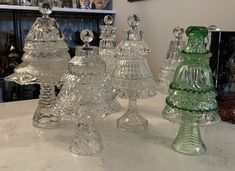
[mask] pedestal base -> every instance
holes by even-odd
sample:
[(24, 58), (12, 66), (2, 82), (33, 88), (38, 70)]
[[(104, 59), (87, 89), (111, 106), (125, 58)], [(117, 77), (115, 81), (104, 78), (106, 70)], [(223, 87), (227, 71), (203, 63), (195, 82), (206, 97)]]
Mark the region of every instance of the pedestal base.
[(132, 113), (134, 112), (128, 110), (127, 113), (126, 113), (121, 117), (117, 120), (117, 128), (120, 130), (131, 132), (138, 132), (142, 131), (146, 129), (148, 125), (148, 121), (145, 119), (140, 115), (136, 113)]
[(206, 148), (202, 140), (200, 133), (200, 129), (198, 124), (190, 123), (181, 123), (181, 125), (177, 136), (172, 145), (172, 148), (176, 151), (180, 153), (191, 155), (198, 155), (204, 153), (206, 150)]

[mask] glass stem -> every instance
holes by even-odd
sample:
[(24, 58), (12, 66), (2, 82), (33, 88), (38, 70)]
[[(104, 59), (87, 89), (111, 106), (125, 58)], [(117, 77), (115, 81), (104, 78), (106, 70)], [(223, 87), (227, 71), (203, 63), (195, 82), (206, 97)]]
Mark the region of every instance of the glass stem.
[(136, 97), (131, 97), (133, 98), (129, 98), (129, 102), (128, 109), (131, 113), (137, 113), (137, 107), (136, 103), (137, 105), (137, 101)]
[(40, 127), (47, 128), (55, 126), (58, 122), (59, 120), (59, 116), (56, 116), (52, 114), (51, 109), (55, 102), (55, 88), (53, 84), (49, 84), (45, 83), (40, 85), (40, 92), (38, 105), (36, 110), (34, 114), (33, 121), (33, 125), (36, 127)]
[(121, 130), (132, 132), (138, 132), (143, 130), (147, 128), (148, 122), (147, 120), (140, 115), (139, 115), (137, 111), (137, 107), (136, 103), (137, 103), (136, 93), (135, 91), (131, 91), (129, 95), (129, 104), (127, 112), (119, 118), (117, 120), (117, 128)]
[(40, 88), (39, 102), (38, 105), (39, 106), (43, 108), (51, 108), (52, 104), (53, 105), (55, 101), (55, 86), (50, 84), (42, 84)]
[(173, 149), (179, 152), (187, 154), (200, 154), (204, 152), (205, 150), (205, 146), (201, 137), (200, 131), (200, 127), (198, 123), (190, 121), (188, 117), (188, 119), (185, 119), (183, 116), (183, 120), (181, 123), (179, 131), (177, 136), (173, 143)]

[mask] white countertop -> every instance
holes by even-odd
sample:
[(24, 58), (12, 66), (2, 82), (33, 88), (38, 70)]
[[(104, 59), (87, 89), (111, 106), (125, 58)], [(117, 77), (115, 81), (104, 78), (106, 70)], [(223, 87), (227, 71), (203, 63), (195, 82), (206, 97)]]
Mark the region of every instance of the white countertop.
[(102, 136), (105, 147), (102, 152), (92, 157), (86, 156), (77, 156), (72, 154), (68, 149), (69, 143), (73, 135), (74, 124), (63, 122), (58, 129), (39, 129), (32, 127), (32, 116), (37, 104), (37, 100), (33, 100), (5, 103), (0, 103), (0, 171), (235, 171), (235, 125), (229, 123), (221, 122), (217, 125), (205, 128), (201, 128), (202, 136), (208, 150), (203, 155), (197, 156), (191, 156), (180, 154), (172, 150), (170, 146), (176, 135), (179, 126), (163, 119), (161, 113), (164, 103), (165, 96), (158, 94), (156, 97), (138, 101), (138, 107), (139, 111), (149, 122), (149, 127), (146, 131), (139, 133), (129, 133), (116, 130), (116, 119), (126, 110), (127, 104), (127, 100), (120, 100), (123, 107), (122, 112), (116, 113), (106, 118), (97, 118), (97, 125)]

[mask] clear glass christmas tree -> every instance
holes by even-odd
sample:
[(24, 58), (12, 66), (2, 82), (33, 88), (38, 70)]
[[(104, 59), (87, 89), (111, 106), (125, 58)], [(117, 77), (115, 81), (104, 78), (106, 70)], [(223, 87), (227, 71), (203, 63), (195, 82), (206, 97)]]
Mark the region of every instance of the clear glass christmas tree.
[(116, 51), (116, 34), (115, 36), (116, 27), (112, 26), (113, 20), (112, 16), (108, 15), (107, 14), (104, 18), (104, 21), (105, 25), (100, 25), (101, 31), (99, 47), (99, 52), (101, 56), (101, 57), (106, 63), (106, 73), (109, 78), (113, 71), (115, 67), (116, 63), (116, 57), (115, 59)]
[(110, 82), (110, 78), (115, 66), (116, 62), (116, 57), (115, 59), (116, 51), (116, 37), (115, 33), (116, 29), (115, 27), (111, 25), (113, 23), (113, 19), (112, 16), (108, 15), (107, 14), (104, 18), (104, 21), (105, 25), (102, 25), (100, 26), (101, 30), (100, 40), (99, 47), (99, 53), (102, 59), (105, 61), (106, 65), (105, 80), (104, 80), (106, 87), (106, 93), (108, 93), (110, 97), (108, 98), (111, 99), (113, 101), (115, 100), (116, 105), (115, 110), (117, 112), (121, 109), (120, 105), (116, 99), (117, 93), (117, 92), (111, 84)]
[(117, 121), (117, 125), (118, 129), (127, 131), (136, 132), (144, 130), (148, 126), (148, 121), (138, 114), (136, 104), (137, 99), (142, 99), (152, 97), (156, 95), (155, 83), (145, 57), (151, 52), (142, 38), (142, 31), (138, 28), (139, 22), (139, 17), (134, 14), (128, 17), (128, 22), (130, 29), (126, 31), (126, 39), (120, 43), (117, 47), (117, 61), (116, 66), (111, 77), (114, 86), (118, 91), (118, 95), (122, 98), (129, 99), (129, 106), (127, 112), (121, 117)]
[(170, 41), (170, 45), (168, 51), (167, 56), (162, 67), (161, 68), (158, 78), (157, 83), (156, 81), (158, 91), (159, 91), (164, 94), (168, 94), (168, 88), (173, 78), (175, 71), (175, 70), (182, 60), (180, 56), (180, 52), (185, 48), (186, 44), (186, 43), (182, 38), (184, 33), (184, 29), (179, 26), (173, 29), (173, 34), (175, 38), (175, 40)]
[[(62, 79), (62, 82), (64, 82), (63, 88), (62, 89), (58, 95), (56, 104), (53, 108), (53, 112), (60, 116), (62, 120), (74, 120), (75, 116), (74, 107), (76, 105), (76, 101), (77, 95), (73, 90), (79, 81), (75, 75), (70, 72), (66, 73)], [(106, 71), (104, 72), (102, 78), (98, 81), (102, 81), (102, 87), (100, 87), (100, 92), (99, 90), (100, 95), (104, 98), (104, 101), (108, 103), (110, 112), (101, 112), (100, 115), (101, 117), (108, 116), (108, 115), (116, 112), (120, 109), (120, 105), (116, 99), (117, 94), (116, 91), (111, 84), (107, 71), (107, 67), (105, 67)], [(107, 58), (102, 55), (96, 54), (97, 47), (92, 47), (95, 53), (93, 54), (95, 55), (102, 58), (109, 59)], [(77, 55), (80, 55), (80, 50), (78, 47), (77, 51), (78, 51)]]
[(186, 48), (181, 53), (183, 60), (177, 68), (175, 73), (174, 78), (169, 87), (169, 94), (166, 100), (166, 105), (163, 111), (163, 117), (172, 122), (180, 123), (180, 128), (177, 136), (172, 145), (174, 150), (181, 153), (195, 155), (203, 153), (206, 149), (201, 137), (200, 132), (200, 126), (206, 126), (214, 124), (220, 121), (220, 118), (218, 114), (218, 107), (216, 99), (217, 94), (215, 88), (213, 84), (213, 80), (211, 71), (208, 64), (208, 61), (211, 56), (210, 52), (206, 50), (204, 40), (208, 33), (206, 27), (196, 26), (192, 26), (186, 29), (186, 33), (188, 37), (188, 43)]
[(50, 110), (55, 101), (55, 86), (60, 84), (61, 77), (68, 69), (68, 62), (70, 59), (68, 52), (68, 48), (66, 44), (63, 39), (63, 36), (54, 18), (50, 18), (49, 15), (52, 11), (51, 5), (50, 1), (46, 0), (39, 4), (39, 10), (43, 16), (37, 18), (29, 32), (26, 38), (24, 49), (24, 54), (22, 58), (23, 62), (15, 68), (14, 73), (4, 79), (8, 81), (13, 81), (19, 84), (25, 85), (30, 84), (40, 84), (40, 91), (39, 102), (33, 118), (33, 126), (37, 127), (46, 128), (50, 128), (56, 126), (59, 122), (59, 116), (52, 114)]
[(98, 47), (90, 46), (89, 44), (93, 39), (93, 33), (89, 30), (86, 29), (81, 32), (81, 40), (85, 43), (83, 47), (77, 48), (75, 57), (69, 62), (69, 72), (65, 74), (63, 80), (64, 84), (60, 92), (57, 97), (55, 105), (52, 110), (57, 115), (64, 115), (68, 114), (71, 116), (76, 116), (77, 120), (77, 124), (74, 135), (73, 139), (70, 145), (70, 149), (73, 153), (81, 155), (91, 155), (99, 152), (102, 150), (103, 146), (102, 140), (97, 129), (96, 128), (94, 118), (97, 116), (109, 115), (111, 113), (115, 112), (117, 104), (116, 103), (116, 99), (110, 99), (110, 93), (107, 93), (107, 88), (109, 83), (104, 81), (105, 79), (105, 63), (100, 57), (98, 53)]

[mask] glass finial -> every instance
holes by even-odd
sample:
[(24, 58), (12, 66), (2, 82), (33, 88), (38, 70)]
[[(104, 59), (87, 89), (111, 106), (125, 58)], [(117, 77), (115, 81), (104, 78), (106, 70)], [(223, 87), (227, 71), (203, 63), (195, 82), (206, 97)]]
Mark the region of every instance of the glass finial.
[(139, 17), (135, 14), (133, 14), (129, 16), (127, 22), (128, 20), (128, 25), (133, 28), (133, 27), (137, 27), (138, 26), (140, 21)]
[(186, 33), (189, 38), (197, 36), (195, 37), (206, 37), (208, 33), (208, 31), (206, 27), (202, 26), (191, 26), (187, 28)]
[(52, 5), (50, 1), (51, 0), (44, 0), (40, 2), (39, 5), (39, 9), (40, 13), (44, 16), (42, 17), (48, 17), (48, 14), (49, 16), (52, 12)]
[(182, 27), (178, 26), (173, 29), (173, 34), (175, 37), (176, 38), (182, 38), (182, 37), (184, 33), (184, 29)]
[(111, 25), (113, 22), (113, 17), (110, 15), (106, 15), (104, 18), (104, 23), (107, 25)]
[(85, 43), (89, 43), (93, 40), (94, 36), (92, 31), (88, 29), (83, 30), (80, 34), (80, 37), (83, 42)]
[(214, 31), (220, 31), (220, 28), (218, 26), (214, 25), (209, 25), (207, 28), (209, 32)]
[(186, 29), (186, 34), (188, 37), (188, 43), (186, 49), (182, 52), (185, 53), (198, 53), (202, 54), (203, 53), (207, 53), (207, 50), (205, 46), (205, 38), (208, 34), (208, 31), (206, 27), (202, 26), (191, 26)]

